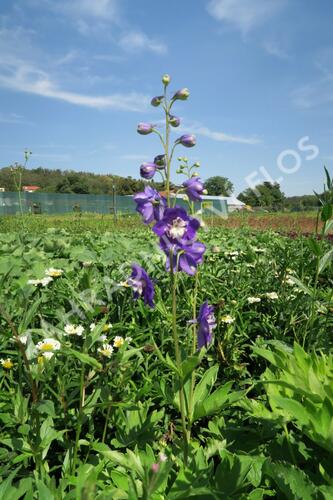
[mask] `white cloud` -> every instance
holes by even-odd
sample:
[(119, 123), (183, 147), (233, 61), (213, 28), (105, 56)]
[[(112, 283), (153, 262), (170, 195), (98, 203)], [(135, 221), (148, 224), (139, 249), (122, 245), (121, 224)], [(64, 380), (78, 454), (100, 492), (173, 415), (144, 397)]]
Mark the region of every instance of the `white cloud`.
[(11, 59), (6, 61), (0, 59), (0, 86), (16, 91), (28, 93), (59, 100), (73, 104), (99, 109), (116, 109), (126, 111), (141, 111), (147, 108), (150, 99), (147, 96), (133, 92), (126, 94), (115, 94), (103, 96), (88, 95), (65, 90), (58, 86), (51, 78), (48, 73), (28, 63), (10, 58)]
[[(12, 31), (5, 29), (0, 29), (0, 87), (6, 88), (15, 91), (23, 92), (59, 100), (73, 104), (99, 109), (114, 109), (126, 111), (142, 111), (148, 106), (149, 100), (147, 96), (135, 92), (123, 93), (116, 93), (109, 95), (92, 95), (68, 90), (57, 82), (67, 80), (73, 85), (73, 69), (70, 65), (70, 73), (59, 72), (59, 61), (48, 60), (44, 53), (35, 48), (29, 41), (27, 34), (24, 30), (19, 29)], [(70, 59), (77, 54), (70, 52), (66, 54), (65, 59)], [(89, 81), (89, 74), (84, 72), (84, 82)]]
[(289, 59), (289, 56), (287, 52), (280, 47), (278, 43), (271, 41), (264, 41), (263, 46), (264, 50), (269, 54), (281, 59)]
[(187, 125), (183, 125), (177, 129), (183, 132), (192, 133), (196, 135), (203, 136), (218, 142), (227, 142), (244, 144), (253, 145), (260, 143), (262, 141), (256, 137), (246, 137), (233, 135), (229, 134), (219, 131), (214, 131), (203, 125), (196, 123)]
[(159, 54), (165, 54), (167, 51), (167, 47), (164, 43), (148, 37), (145, 33), (137, 31), (132, 31), (125, 34), (120, 38), (119, 43), (120, 47), (124, 50), (130, 52), (138, 52), (146, 50)]
[(278, 12), (285, 5), (285, 0), (210, 0), (207, 6), (208, 13), (218, 20), (232, 24), (244, 34), (245, 34), (258, 25), (261, 24)]
[(75, 19), (87, 18), (89, 19), (93, 18), (101, 20), (116, 21), (119, 14), (119, 0), (44, 0), (31, 0), (30, 3), (38, 8), (44, 6), (54, 11), (62, 13)]
[(25, 119), (22, 115), (14, 113), (5, 114), (0, 112), (0, 123), (11, 124), (15, 124), (30, 125), (34, 124), (30, 121)]
[(328, 74), (328, 75), (316, 81), (309, 83), (298, 88), (293, 92), (292, 96), (292, 100), (295, 106), (302, 108), (309, 109), (318, 106), (333, 102), (333, 74)]

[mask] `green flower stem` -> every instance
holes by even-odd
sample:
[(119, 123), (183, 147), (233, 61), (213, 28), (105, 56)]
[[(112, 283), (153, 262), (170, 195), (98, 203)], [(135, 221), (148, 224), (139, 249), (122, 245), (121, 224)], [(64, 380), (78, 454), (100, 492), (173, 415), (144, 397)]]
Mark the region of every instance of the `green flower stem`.
[(179, 343), (179, 339), (177, 329), (177, 304), (176, 297), (177, 275), (173, 270), (172, 259), (173, 255), (171, 250), (170, 255), (170, 270), (172, 293), (172, 332), (174, 344), (175, 351), (176, 365), (179, 373), (178, 377), (179, 383), (179, 394), (180, 406), (181, 418), (184, 442), (184, 460), (185, 464), (187, 463), (188, 453), (188, 437), (186, 425), (186, 419), (185, 400), (181, 369), (181, 357)]
[(107, 412), (105, 417), (105, 421), (103, 430), (102, 439), (102, 443), (106, 442), (105, 441), (107, 429), (107, 427), (109, 419), (112, 406), (112, 401), (109, 401), (108, 403)]
[[(167, 105), (166, 107), (165, 115), (166, 119), (165, 134), (165, 149), (166, 171), (166, 183), (167, 199), (167, 203), (169, 207), (170, 205), (170, 185), (171, 163), (171, 159), (169, 156), (169, 139), (170, 135), (169, 114), (169, 109)], [(166, 93), (166, 86), (165, 89), (165, 102), (167, 102)]]
[[(195, 283), (193, 292), (192, 311), (193, 319), (194, 321), (192, 325), (192, 355), (195, 355), (197, 350), (197, 327), (196, 323), (197, 313), (197, 298), (199, 282), (199, 271), (195, 275)], [(196, 370), (194, 369), (191, 375), (191, 383), (189, 396), (189, 400), (188, 421), (187, 436), (188, 442), (190, 442), (191, 434), (191, 430), (193, 410), (193, 404), (194, 394), (196, 379)]]
[(79, 405), (78, 422), (76, 430), (75, 446), (74, 448), (72, 466), (72, 473), (74, 473), (76, 464), (79, 444), (79, 440), (81, 432), (82, 426), (83, 411), (85, 392), (84, 379), (85, 371), (84, 366), (83, 364), (81, 369), (80, 384), (80, 400)]
[(8, 324), (10, 328), (15, 339), (19, 349), (22, 356), (23, 361), (26, 368), (27, 374), (29, 380), (31, 391), (32, 399), (32, 403), (35, 404), (38, 399), (38, 395), (37, 386), (35, 381), (32, 376), (30, 368), (30, 364), (26, 354), (25, 348), (20, 340), (18, 332), (11, 318), (7, 312), (0, 303), (0, 314), (5, 320)]

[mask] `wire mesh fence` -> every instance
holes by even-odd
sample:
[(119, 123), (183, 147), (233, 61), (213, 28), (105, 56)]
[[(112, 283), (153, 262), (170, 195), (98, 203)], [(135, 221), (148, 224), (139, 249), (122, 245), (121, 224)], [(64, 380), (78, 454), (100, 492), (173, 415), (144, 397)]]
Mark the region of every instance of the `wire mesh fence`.
[[(132, 196), (108, 195), (75, 194), (59, 193), (0, 192), (0, 215), (14, 215), (22, 213), (43, 214), (57, 214), (79, 212), (87, 212), (103, 214), (131, 214), (135, 213), (136, 205)], [(227, 216), (228, 212), (227, 204), (225, 200), (216, 199), (204, 202), (199, 202), (195, 203), (195, 207), (196, 211), (201, 210), (202, 213), (208, 215)], [(177, 199), (177, 205), (187, 207), (187, 203), (182, 199)]]

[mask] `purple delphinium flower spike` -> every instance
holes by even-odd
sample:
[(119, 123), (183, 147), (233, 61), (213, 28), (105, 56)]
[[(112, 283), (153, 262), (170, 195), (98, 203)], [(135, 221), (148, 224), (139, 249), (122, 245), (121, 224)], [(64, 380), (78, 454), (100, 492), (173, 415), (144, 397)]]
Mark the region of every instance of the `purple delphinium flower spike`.
[(150, 186), (146, 186), (143, 192), (138, 193), (134, 196), (134, 200), (137, 205), (136, 210), (138, 212), (142, 215), (144, 223), (148, 224), (155, 220), (158, 221), (162, 219), (167, 203), (165, 198), (160, 195), (155, 189)]
[(183, 271), (190, 275), (194, 275), (196, 271), (198, 264), (202, 263), (204, 253), (206, 248), (204, 244), (196, 241), (196, 233), (200, 226), (200, 222), (196, 219), (189, 216), (184, 208), (178, 207), (173, 208), (166, 208), (163, 215), (163, 218), (154, 225), (153, 230), (160, 238), (160, 247), (167, 256), (166, 266), (169, 270), (171, 265), (174, 272)]
[(182, 183), (185, 188), (186, 193), (191, 201), (201, 201), (204, 189), (204, 186), (200, 178), (196, 176), (195, 176)]
[(178, 138), (176, 142), (181, 144), (186, 147), (192, 147), (196, 145), (196, 137), (192, 134), (185, 134)]
[(153, 230), (158, 236), (164, 238), (164, 237), (172, 243), (180, 243), (184, 240), (194, 240), (196, 233), (200, 226), (200, 222), (196, 219), (189, 216), (184, 208), (175, 206), (174, 208), (167, 208), (164, 213), (163, 219), (156, 223)]
[(131, 267), (132, 267), (132, 272), (131, 276), (127, 280), (127, 284), (133, 289), (133, 293), (134, 299), (143, 298), (145, 304), (150, 306), (152, 308), (156, 307), (155, 306), (153, 301), (154, 297), (154, 288), (153, 283), (144, 269), (134, 262)]
[(145, 162), (147, 163), (143, 163), (140, 167), (140, 173), (141, 177), (146, 178), (144, 179), (149, 179), (153, 178), (156, 172), (156, 168), (157, 168), (155, 163)]
[(213, 330), (216, 326), (216, 320), (214, 314), (214, 310), (213, 306), (209, 305), (207, 301), (202, 304), (200, 308), (198, 317), (197, 322), (199, 326), (198, 331), (198, 349), (201, 349), (202, 347), (206, 347), (212, 342), (213, 334)]
[(148, 123), (146, 123), (142, 122), (138, 124), (137, 128), (137, 132), (142, 135), (146, 135), (151, 133), (153, 130), (153, 125)]
[[(203, 243), (195, 241), (189, 244), (184, 243), (182, 244), (171, 244), (161, 238), (160, 243), (161, 248), (167, 256), (166, 264), (166, 268), (169, 272), (171, 265), (174, 272), (182, 271), (192, 276), (196, 273), (197, 266), (203, 262), (203, 255), (207, 247)], [(170, 259), (170, 251), (172, 256)]]

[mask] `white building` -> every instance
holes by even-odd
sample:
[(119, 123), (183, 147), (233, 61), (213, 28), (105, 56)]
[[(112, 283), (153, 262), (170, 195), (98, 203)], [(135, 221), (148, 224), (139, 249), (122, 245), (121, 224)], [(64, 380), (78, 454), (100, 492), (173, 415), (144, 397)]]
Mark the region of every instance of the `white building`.
[[(210, 203), (212, 207), (218, 208), (219, 203), (222, 206), (225, 202), (229, 212), (238, 211), (244, 209), (246, 205), (234, 196), (221, 196), (201, 195), (203, 208), (209, 208)], [(177, 199), (182, 199), (187, 195), (183, 194), (177, 194)]]

